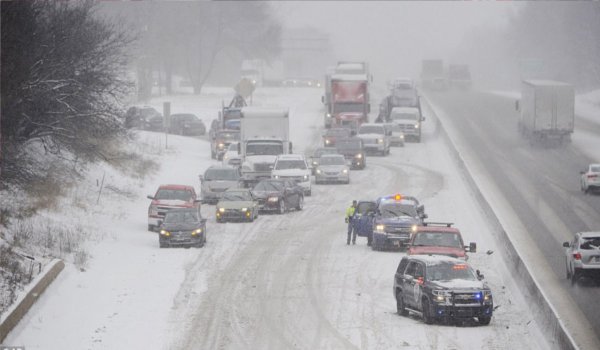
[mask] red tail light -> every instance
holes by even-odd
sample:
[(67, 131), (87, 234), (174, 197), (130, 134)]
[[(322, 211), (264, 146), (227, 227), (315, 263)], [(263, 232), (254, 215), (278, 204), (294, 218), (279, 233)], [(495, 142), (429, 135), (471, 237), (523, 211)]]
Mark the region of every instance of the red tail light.
[(582, 257), (580, 253), (578, 252), (574, 253), (573, 254), (573, 258), (576, 260), (581, 260), (581, 256)]
[(589, 174), (591, 175), (587, 175), (588, 180), (589, 179), (596, 178), (599, 176), (596, 174)]

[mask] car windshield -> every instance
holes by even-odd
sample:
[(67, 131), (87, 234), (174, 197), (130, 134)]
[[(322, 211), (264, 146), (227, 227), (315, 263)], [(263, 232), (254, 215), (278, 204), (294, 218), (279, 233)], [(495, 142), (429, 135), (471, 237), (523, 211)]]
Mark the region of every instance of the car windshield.
[(245, 191), (232, 191), (230, 192), (228, 191), (224, 193), (223, 198), (224, 201), (251, 201), (252, 199), (251, 195), (249, 192)]
[(183, 122), (197, 121), (198, 119), (195, 115), (189, 114), (175, 114), (170, 117), (174, 120), (184, 121)]
[(600, 165), (596, 166), (591, 166), (590, 168), (590, 172), (594, 172), (596, 173), (600, 172)]
[(188, 201), (192, 198), (192, 194), (190, 191), (186, 190), (163, 189), (159, 189), (156, 195), (155, 194), (155, 199), (160, 200), (177, 200)]
[(229, 169), (208, 169), (205, 173), (204, 180), (209, 181), (219, 181), (217, 180), (226, 181), (237, 181), (240, 177), (239, 173), (236, 169), (233, 168)]
[(260, 181), (253, 189), (253, 191), (278, 191), (278, 192), (283, 190), (283, 185), (281, 182), (267, 181)]
[(398, 202), (394, 202), (390, 203), (382, 203), (379, 208), (380, 212), (383, 217), (392, 217), (405, 216), (416, 217), (418, 216), (416, 210), (415, 206), (413, 204), (409, 204)]
[(217, 138), (225, 140), (239, 140), (240, 138), (240, 133), (238, 132), (224, 132), (222, 131), (217, 134)]
[(361, 147), (361, 141), (359, 140), (350, 140), (348, 141), (340, 141), (336, 142), (336, 148), (339, 149), (360, 149)]
[(166, 213), (165, 219), (165, 223), (194, 223), (199, 221), (198, 212), (189, 210), (191, 211), (170, 211)]
[(275, 165), (274, 169), (277, 170), (298, 169), (308, 169), (304, 160), (278, 160)]
[(391, 117), (392, 119), (397, 120), (402, 119), (407, 120), (405, 119), (412, 120), (417, 120), (418, 118), (416, 114), (414, 113), (410, 113), (403, 112), (399, 113), (393, 113)]
[(598, 237), (586, 237), (581, 239), (580, 249), (590, 250), (594, 249), (599, 250), (600, 248), (600, 236), (596, 236)]
[(235, 151), (237, 152), (238, 147), (238, 143), (236, 142), (234, 142), (229, 145), (228, 151)]
[(472, 268), (465, 264), (460, 264), (448, 262), (442, 262), (435, 265), (428, 266), (427, 268), (426, 277), (428, 281), (449, 281), (458, 279), (465, 280), (476, 281), (477, 278)]
[(359, 130), (359, 134), (384, 134), (384, 128), (381, 126), (361, 126)]
[(335, 157), (328, 156), (326, 157), (321, 157), (319, 161), (319, 164), (322, 165), (345, 165), (345, 159), (343, 156)]
[(256, 142), (252, 143), (248, 143), (246, 147), (246, 155), (278, 155), (283, 154), (283, 146), (281, 143)]
[(327, 148), (320, 148), (316, 150), (313, 157), (316, 158), (320, 158), (322, 155), (327, 154), (336, 154), (337, 152), (337, 150), (335, 148), (331, 147)]
[(330, 129), (326, 132), (326, 136), (343, 137), (347, 137), (350, 135), (350, 131), (347, 129)]
[(424, 232), (418, 232), (413, 241), (413, 246), (434, 246), (447, 247), (462, 248), (462, 244), (459, 235), (455, 233), (446, 233)]

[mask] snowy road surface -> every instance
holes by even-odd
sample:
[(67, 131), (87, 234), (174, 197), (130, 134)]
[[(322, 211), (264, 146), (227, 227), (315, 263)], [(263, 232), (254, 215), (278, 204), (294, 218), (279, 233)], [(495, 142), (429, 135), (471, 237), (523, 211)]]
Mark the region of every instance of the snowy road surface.
[[(106, 237), (90, 248), (93, 258), (85, 273), (68, 267), (7, 339), (5, 343), (26, 345), (28, 349), (105, 349), (126, 348), (205, 349), (391, 349), (546, 349), (550, 347), (529, 313), (526, 298), (522, 296), (499, 254), (485, 255), (486, 250), (497, 250), (484, 218), (447, 150), (447, 146), (439, 134), (435, 118), (428, 118), (424, 125), (424, 135), (422, 144), (409, 143), (403, 148), (393, 148), (389, 157), (368, 157), (367, 170), (351, 172), (351, 185), (313, 185), (313, 196), (306, 198), (304, 210), (283, 215), (261, 215), (255, 223), (215, 224), (213, 206), (203, 205), (203, 214), (208, 217), (208, 243), (203, 249), (159, 249), (156, 234), (145, 231), (147, 203), (145, 197), (161, 183), (184, 183), (198, 185), (197, 175), (212, 163), (207, 141), (173, 136), (169, 138), (170, 149), (158, 156), (164, 165), (156, 177), (138, 187), (138, 200), (104, 202), (112, 220), (97, 218), (98, 224), (110, 225)], [(370, 251), (364, 239), (359, 239), (356, 246), (346, 246), (344, 211), (353, 199), (372, 199), (378, 196), (398, 192), (418, 197), (424, 205), (431, 221), (453, 221), (468, 242), (477, 241), (479, 254), (472, 254), (470, 262), (484, 273), (492, 289), (497, 309), (489, 326), (464, 325), (460, 326), (426, 325), (416, 317), (401, 317), (396, 314), (392, 289), (394, 272), (403, 253)], [(322, 121), (320, 89), (263, 89), (256, 92), (254, 104), (291, 106), (291, 138), (298, 152), (308, 151), (319, 144)], [(229, 91), (217, 90), (207, 97), (181, 96), (173, 99), (173, 110), (183, 105), (206, 112), (205, 123), (214, 116), (221, 99), (229, 99)], [(161, 144), (164, 135), (145, 133), (140, 138), (149, 144)]]
[[(542, 285), (551, 293), (560, 289), (572, 298), (579, 308), (575, 313), (584, 313), (597, 335), (600, 335), (600, 311), (598, 283), (588, 280), (582, 280), (574, 287), (566, 278), (563, 242), (571, 240), (575, 232), (599, 230), (600, 226), (600, 197), (596, 195), (585, 195), (580, 190), (580, 171), (597, 160), (600, 144), (600, 125), (583, 118), (578, 118), (572, 144), (551, 147), (531, 146), (517, 131), (517, 114), (514, 109), (514, 99), (480, 92), (454, 92), (442, 94), (429, 93), (428, 98), (443, 111), (448, 122), (452, 123), (461, 142), (482, 166), (482, 174), (499, 188), (499, 192), (512, 206), (524, 228), (519, 234), (527, 235), (539, 250), (544, 261), (543, 267), (549, 266), (554, 274), (545, 278), (532, 266), (542, 281), (548, 280), (549, 285)], [(556, 304), (564, 297), (559, 296), (553, 299)]]

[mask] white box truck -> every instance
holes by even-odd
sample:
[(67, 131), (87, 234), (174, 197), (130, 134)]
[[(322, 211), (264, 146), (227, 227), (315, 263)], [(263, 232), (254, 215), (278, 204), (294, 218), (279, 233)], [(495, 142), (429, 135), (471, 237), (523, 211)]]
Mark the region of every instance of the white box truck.
[(239, 151), (242, 159), (241, 171), (243, 180), (246, 186), (251, 186), (264, 178), (270, 178), (272, 169), (277, 156), (281, 154), (288, 154), (292, 152), (292, 144), (289, 139), (289, 109), (279, 109), (255, 107), (245, 107), (241, 109), (240, 140), (240, 147)]
[(568, 141), (574, 130), (574, 102), (575, 98), (573, 85), (561, 82), (545, 80), (526, 80), (522, 82), (522, 93), (521, 100), (516, 102), (516, 108), (520, 113), (518, 127), (520, 133), (529, 139), (531, 143), (538, 142), (543, 142), (549, 140)]

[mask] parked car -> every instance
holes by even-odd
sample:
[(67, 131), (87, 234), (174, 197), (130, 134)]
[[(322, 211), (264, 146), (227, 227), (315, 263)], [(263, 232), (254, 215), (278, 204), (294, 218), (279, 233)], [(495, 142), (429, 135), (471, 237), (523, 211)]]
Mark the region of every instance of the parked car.
[(270, 212), (276, 212), (280, 214), (283, 214), (290, 209), (303, 210), (304, 194), (304, 189), (293, 181), (287, 180), (265, 179), (257, 183), (251, 191), (254, 197), (258, 202), (259, 211)]
[(172, 134), (187, 135), (204, 135), (206, 132), (206, 128), (203, 121), (193, 114), (187, 113), (181, 113), (177, 114), (172, 114), (170, 117), (168, 132)]
[(160, 185), (154, 196), (147, 195), (147, 198), (152, 200), (148, 209), (148, 231), (156, 231), (161, 224), (167, 212), (172, 209), (177, 208), (193, 208), (200, 214), (201, 201), (197, 197), (194, 187), (185, 185)]
[(143, 130), (158, 131), (162, 131), (163, 127), (163, 118), (162, 114), (155, 109), (151, 107), (147, 106), (137, 107), (139, 106), (131, 106), (127, 111), (125, 115), (125, 128), (135, 128)]
[(277, 156), (271, 175), (273, 179), (285, 179), (294, 181), (300, 185), (304, 190), (304, 196), (311, 196), (311, 184), (310, 177), (311, 173), (304, 156), (299, 154), (283, 154), (278, 156)]
[(350, 170), (343, 155), (337, 154), (328, 154), (322, 156), (319, 160), (319, 164), (316, 169), (315, 174), (315, 184), (326, 183), (335, 183), (333, 182), (349, 184), (350, 182)]
[(573, 239), (569, 242), (564, 242), (562, 247), (565, 247), (566, 259), (566, 275), (573, 285), (582, 277), (587, 277), (600, 280), (600, 231), (594, 232), (580, 232), (575, 234)]
[(590, 164), (587, 170), (580, 172), (581, 176), (581, 189), (585, 194), (591, 191), (595, 191), (600, 190), (600, 164)]
[(228, 189), (223, 195), (216, 206), (216, 219), (217, 223), (220, 223), (228, 221), (247, 221), (252, 222), (258, 217), (259, 213), (258, 202), (253, 197), (249, 189)]
[(198, 175), (201, 183), (201, 195), (203, 203), (217, 203), (225, 191), (232, 188), (241, 188), (241, 174), (239, 168), (233, 168), (235, 167), (213, 165), (208, 168), (203, 175)]
[(194, 208), (179, 208), (168, 211), (159, 229), (159, 248), (178, 246), (186, 246), (203, 247), (206, 242), (206, 219), (202, 218), (199, 212)]
[(483, 275), (462, 260), (442, 256), (415, 255), (402, 257), (395, 274), (393, 292), (396, 302), (397, 311), (400, 316), (407, 316), (410, 311), (420, 316), (426, 324), (432, 324), (436, 322), (460, 319), (472, 319), (477, 318), (478, 324), (485, 325), (490, 323), (494, 309), (492, 292), (483, 279)]

